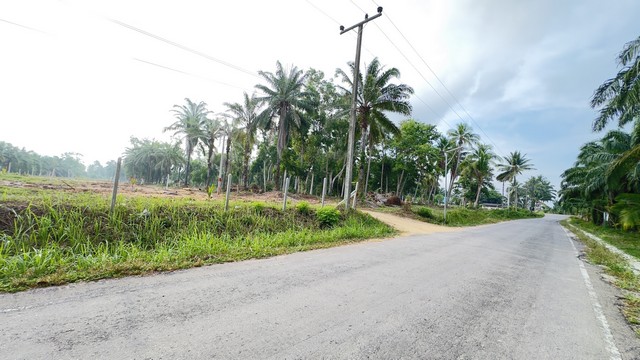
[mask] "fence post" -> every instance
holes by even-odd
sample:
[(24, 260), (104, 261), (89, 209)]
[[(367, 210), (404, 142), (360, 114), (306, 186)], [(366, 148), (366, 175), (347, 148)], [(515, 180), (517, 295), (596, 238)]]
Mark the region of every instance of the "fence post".
[(225, 207), (225, 212), (228, 211), (229, 199), (231, 185), (232, 179), (232, 175), (230, 174), (229, 173), (228, 178), (226, 190)]
[(359, 182), (356, 182), (355, 187), (353, 199), (352, 204), (352, 209), (356, 210), (356, 203), (358, 191)]
[(283, 204), (282, 211), (285, 211), (286, 209), (287, 196), (289, 185), (290, 180), (289, 178), (285, 178), (285, 183), (283, 200)]
[(326, 189), (327, 185), (327, 179), (328, 178), (324, 177), (323, 182), (322, 194), (321, 207), (323, 207), (325, 202)]
[(114, 180), (114, 184), (113, 188), (111, 205), (110, 209), (110, 213), (113, 214), (115, 208), (118, 186), (120, 176), (121, 166), (121, 159), (120, 157), (117, 159), (116, 172)]

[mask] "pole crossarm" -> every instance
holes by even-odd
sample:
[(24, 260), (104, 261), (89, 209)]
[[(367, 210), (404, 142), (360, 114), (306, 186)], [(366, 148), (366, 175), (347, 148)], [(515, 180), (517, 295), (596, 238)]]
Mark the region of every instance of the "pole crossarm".
[(378, 13), (372, 17), (368, 17), (368, 15), (365, 15), (365, 20), (362, 21), (350, 27), (345, 29), (344, 26), (341, 26), (340, 29), (341, 30), (340, 35), (341, 35), (355, 28), (365, 24), (366, 23), (379, 17), (382, 15), (382, 7), (378, 7)]

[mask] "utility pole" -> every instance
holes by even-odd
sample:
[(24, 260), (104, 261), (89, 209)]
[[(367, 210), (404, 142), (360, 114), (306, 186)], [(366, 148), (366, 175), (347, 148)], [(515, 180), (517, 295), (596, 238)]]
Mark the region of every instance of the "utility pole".
[(346, 29), (340, 25), (341, 35), (357, 27), (358, 31), (357, 43), (353, 77), (352, 100), (351, 117), (350, 115), (349, 127), (346, 172), (345, 171), (344, 196), (345, 211), (349, 211), (349, 199), (351, 192), (351, 185), (353, 173), (353, 159), (355, 135), (357, 100), (357, 94), (359, 74), (359, 68), (363, 26), (364, 24), (381, 16), (383, 8), (378, 6), (377, 10), (377, 14), (371, 17), (365, 14), (365, 20), (362, 21)]

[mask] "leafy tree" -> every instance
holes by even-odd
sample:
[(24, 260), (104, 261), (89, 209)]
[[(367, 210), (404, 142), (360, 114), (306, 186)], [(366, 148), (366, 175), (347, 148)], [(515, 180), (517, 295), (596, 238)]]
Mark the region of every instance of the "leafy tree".
[(539, 201), (551, 201), (555, 198), (556, 192), (550, 182), (546, 178), (541, 175), (537, 175), (539, 176), (532, 177), (524, 183), (523, 187), (531, 208), (534, 208)]
[(179, 135), (184, 137), (185, 145), (186, 165), (184, 185), (188, 187), (189, 181), (191, 156), (198, 143), (203, 136), (203, 129), (209, 112), (206, 107), (206, 103), (202, 102), (196, 103), (185, 97), (186, 105), (175, 105), (172, 111), (177, 119), (174, 123), (169, 126), (164, 128), (164, 131), (174, 131), (174, 136)]

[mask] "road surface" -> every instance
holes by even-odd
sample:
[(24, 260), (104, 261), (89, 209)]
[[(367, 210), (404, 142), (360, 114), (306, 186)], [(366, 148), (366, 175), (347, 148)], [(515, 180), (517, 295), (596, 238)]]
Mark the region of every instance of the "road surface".
[(368, 242), (265, 259), (225, 264), (149, 276), (74, 284), (13, 294), (0, 294), (0, 359), (281, 359), (314, 358), (363, 359), (630, 359), (640, 357), (640, 345), (615, 306), (617, 291), (600, 279), (596, 268), (579, 260), (574, 245), (557, 222), (560, 217), (548, 216), (543, 219), (520, 220), (450, 232)]

